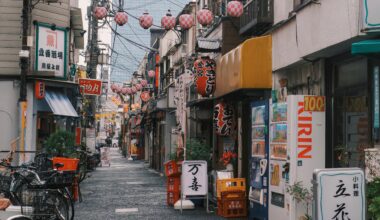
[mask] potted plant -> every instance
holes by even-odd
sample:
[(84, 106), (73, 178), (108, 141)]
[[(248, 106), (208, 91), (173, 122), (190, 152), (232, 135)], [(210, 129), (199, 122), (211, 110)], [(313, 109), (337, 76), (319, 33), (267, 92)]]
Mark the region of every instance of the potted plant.
[(68, 157), (77, 157), (76, 153), (75, 140), (75, 136), (73, 133), (65, 131), (58, 131), (49, 136), (44, 145), (44, 150), (49, 154), (53, 156)]
[(304, 216), (300, 217), (300, 220), (312, 220), (312, 218), (309, 214), (309, 207), (312, 202), (313, 196), (312, 189), (307, 189), (307, 188), (303, 186), (302, 182), (296, 182), (292, 185), (289, 185), (286, 190), (293, 198), (297, 203), (304, 203), (306, 206), (306, 212)]
[(368, 182), (367, 187), (367, 194), (368, 210), (368, 214), (372, 219), (373, 220), (380, 220), (380, 177), (375, 177), (372, 182)]

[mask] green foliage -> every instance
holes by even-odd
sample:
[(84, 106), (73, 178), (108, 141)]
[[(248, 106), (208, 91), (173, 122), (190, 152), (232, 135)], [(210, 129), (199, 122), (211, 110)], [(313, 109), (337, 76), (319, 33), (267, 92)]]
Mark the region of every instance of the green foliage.
[(205, 160), (209, 162), (210, 158), (210, 147), (200, 141), (196, 139), (190, 138), (192, 139), (188, 139), (186, 145), (186, 160)]
[(46, 140), (45, 145), (45, 151), (53, 156), (75, 157), (76, 150), (75, 143), (75, 136), (73, 133), (65, 131), (58, 131), (54, 133)]
[(312, 218), (309, 214), (309, 205), (312, 201), (313, 197), (312, 189), (307, 189), (307, 188), (303, 186), (302, 182), (296, 182), (292, 185), (288, 186), (286, 190), (293, 198), (295, 200), (299, 203), (305, 203), (306, 205), (306, 211), (305, 218), (308, 220), (312, 220)]
[(367, 186), (367, 193), (368, 209), (368, 213), (370, 217), (372, 217), (373, 220), (380, 220), (380, 177), (378, 177), (373, 180), (373, 181), (368, 183)]

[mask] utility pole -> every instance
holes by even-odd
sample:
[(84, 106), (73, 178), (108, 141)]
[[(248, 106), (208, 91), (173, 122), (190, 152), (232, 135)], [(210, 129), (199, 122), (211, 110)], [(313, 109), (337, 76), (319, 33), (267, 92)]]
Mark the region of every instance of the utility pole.
[(19, 52), (21, 73), (20, 74), (20, 86), (19, 109), (19, 132), (20, 138), (19, 147), (19, 151), (22, 158), (19, 158), (19, 161), (25, 162), (25, 141), (26, 125), (27, 103), (27, 81), (26, 79), (29, 72), (30, 54), (28, 43), (29, 30), (30, 26), (31, 6), (31, 0), (23, 0), (22, 17), (22, 50)]

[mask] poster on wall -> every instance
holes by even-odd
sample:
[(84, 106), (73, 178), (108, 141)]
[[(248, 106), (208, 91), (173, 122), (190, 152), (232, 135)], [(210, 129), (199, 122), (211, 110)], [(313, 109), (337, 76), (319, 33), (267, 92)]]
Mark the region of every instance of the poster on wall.
[(48, 25), (47, 24), (37, 23), (36, 28), (36, 40), (35, 63), (35, 70), (41, 74), (49, 76), (53, 76), (58, 78), (62, 78), (66, 77), (67, 61), (67, 29)]

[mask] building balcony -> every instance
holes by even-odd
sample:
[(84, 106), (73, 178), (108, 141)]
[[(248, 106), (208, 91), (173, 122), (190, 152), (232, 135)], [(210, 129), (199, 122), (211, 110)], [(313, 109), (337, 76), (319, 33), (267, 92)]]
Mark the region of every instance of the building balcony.
[(264, 33), (272, 26), (274, 18), (274, 8), (273, 4), (274, 0), (252, 0), (248, 1), (244, 7), (244, 12), (240, 19), (240, 29), (239, 33), (242, 35), (252, 35), (256, 36), (260, 35)]

